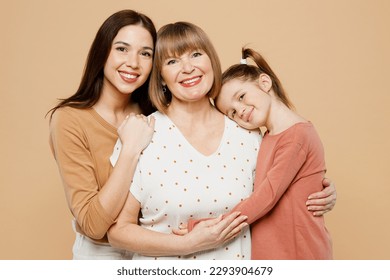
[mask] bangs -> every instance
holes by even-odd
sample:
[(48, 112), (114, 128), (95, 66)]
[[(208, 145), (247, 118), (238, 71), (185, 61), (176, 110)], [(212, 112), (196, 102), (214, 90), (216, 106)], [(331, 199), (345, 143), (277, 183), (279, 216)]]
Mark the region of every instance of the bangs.
[(173, 28), (169, 30), (164, 29), (159, 31), (158, 38), (156, 46), (156, 61), (160, 66), (164, 60), (170, 57), (178, 57), (187, 52), (191, 52), (197, 50), (202, 50), (207, 53), (208, 53), (207, 43), (205, 41), (202, 35), (203, 34), (199, 34), (192, 29), (186, 28), (182, 26), (173, 26)]

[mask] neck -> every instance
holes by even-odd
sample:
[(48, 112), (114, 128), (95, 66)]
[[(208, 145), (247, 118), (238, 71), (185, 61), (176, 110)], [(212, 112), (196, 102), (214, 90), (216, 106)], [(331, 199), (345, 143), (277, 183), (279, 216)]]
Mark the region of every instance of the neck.
[(191, 145), (202, 154), (209, 156), (216, 151), (220, 144), (224, 130), (224, 115), (217, 110), (210, 102), (208, 98), (205, 98), (204, 101), (199, 101), (183, 104), (172, 102), (168, 108), (167, 115)]
[(98, 101), (93, 107), (98, 114), (109, 123), (116, 127), (120, 127), (119, 126), (128, 114), (133, 113), (137, 114), (141, 113), (140, 109), (137, 103), (131, 102), (130, 97), (132, 95), (110, 93), (107, 89), (103, 89), (102, 93)]
[(267, 129), (271, 135), (280, 133), (299, 122), (306, 122), (306, 120), (295, 112), (289, 108), (282, 102), (276, 99), (274, 99), (271, 104), (270, 112), (265, 125)]
[(185, 102), (175, 101), (170, 104), (166, 113), (169, 118), (173, 121), (178, 124), (187, 124), (189, 125), (199, 123), (203, 123), (213, 118), (214, 115), (219, 113), (215, 108), (210, 102), (208, 98), (202, 98), (204, 99), (194, 102)]

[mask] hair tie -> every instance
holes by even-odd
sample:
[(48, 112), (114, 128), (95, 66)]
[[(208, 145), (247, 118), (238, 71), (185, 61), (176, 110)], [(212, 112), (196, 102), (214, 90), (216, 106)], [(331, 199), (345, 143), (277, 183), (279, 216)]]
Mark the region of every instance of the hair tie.
[(247, 62), (246, 58), (241, 58), (240, 63), (241, 64), (247, 64)]

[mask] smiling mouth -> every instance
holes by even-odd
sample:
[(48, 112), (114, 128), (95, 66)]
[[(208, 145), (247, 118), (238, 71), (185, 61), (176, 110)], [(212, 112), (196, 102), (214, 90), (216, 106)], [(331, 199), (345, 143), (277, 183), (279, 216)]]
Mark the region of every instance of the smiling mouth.
[(123, 77), (127, 79), (134, 79), (138, 77), (139, 75), (132, 74), (128, 73), (120, 72), (118, 73)]
[(253, 106), (245, 116), (245, 121), (248, 122), (249, 122), (254, 109)]
[(201, 76), (197, 76), (199, 77), (192, 77), (194, 78), (184, 80), (179, 83), (186, 87), (190, 87), (195, 85), (199, 83), (201, 80)]

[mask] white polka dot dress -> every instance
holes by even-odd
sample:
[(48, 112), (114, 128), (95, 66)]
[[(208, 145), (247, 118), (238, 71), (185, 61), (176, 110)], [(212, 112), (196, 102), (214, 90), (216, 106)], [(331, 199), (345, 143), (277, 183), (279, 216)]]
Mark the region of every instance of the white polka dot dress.
[[(157, 112), (153, 114), (156, 120), (153, 140), (141, 155), (130, 190), (134, 196), (141, 204), (142, 217), (140, 221), (140, 225), (151, 230), (167, 233), (171, 233), (173, 228), (178, 228), (181, 223), (185, 223), (191, 218), (197, 218), (216, 217), (220, 214), (230, 211), (236, 204), (250, 195), (253, 189), (254, 173), (261, 138), (259, 133), (250, 132), (239, 127), (225, 116), (225, 130), (219, 147), (214, 154), (206, 156), (198, 152), (185, 138), (169, 118), (161, 113)], [(238, 238), (220, 248), (185, 256), (161, 257), (148, 257), (135, 254), (133, 259), (250, 259), (251, 249), (250, 232), (248, 228)], [(119, 153), (114, 151), (114, 155)]]

